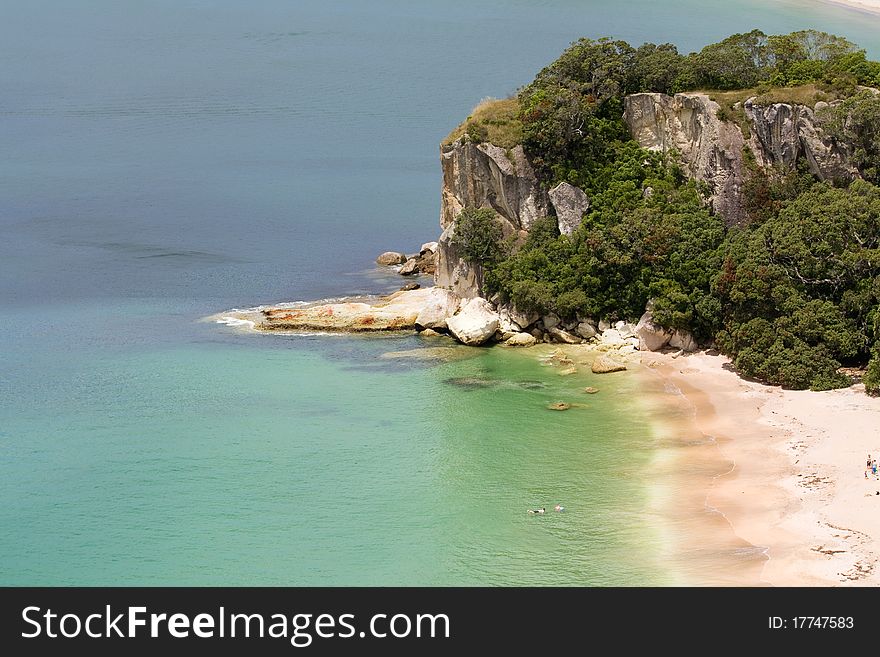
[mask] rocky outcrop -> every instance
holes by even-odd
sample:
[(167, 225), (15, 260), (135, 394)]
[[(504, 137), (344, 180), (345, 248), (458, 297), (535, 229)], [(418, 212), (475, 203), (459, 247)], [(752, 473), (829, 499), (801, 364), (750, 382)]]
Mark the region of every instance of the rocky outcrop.
[(589, 210), (590, 204), (588, 197), (581, 189), (566, 182), (562, 182), (549, 191), (549, 197), (556, 213), (558, 228), (562, 235), (571, 235), (581, 224), (584, 214)]
[(859, 174), (850, 161), (851, 153), (849, 149), (826, 134), (819, 125), (814, 109), (803, 105), (780, 104), (758, 105), (755, 99), (748, 99), (742, 106), (750, 122), (752, 135), (749, 144), (758, 162), (765, 167), (777, 167), (784, 171), (794, 171), (799, 160), (805, 160), (811, 172), (821, 179), (853, 179)]
[(352, 332), (408, 330), (416, 328), (416, 321), (432, 290), (428, 288), (411, 291), (400, 291), (370, 302), (357, 302), (318, 304), (303, 307), (281, 306), (264, 308), (259, 311), (238, 313), (241, 320), (254, 322), (255, 329), (262, 330), (327, 331)]
[(431, 288), (423, 306), (415, 321), (416, 325), (424, 328), (437, 329), (445, 329), (447, 325), (447, 319), (455, 314), (459, 307), (461, 299), (451, 291), (437, 287)]
[(546, 329), (547, 333), (552, 340), (552, 341), (565, 344), (579, 344), (583, 341), (579, 336), (574, 335), (559, 327), (551, 327)]
[(438, 252), (434, 277), (435, 286), (446, 288), (462, 298), (471, 298), (480, 296), (483, 291), (483, 275), (481, 266), (464, 258), (460, 250), (454, 243), (455, 225), (451, 223), (443, 232), (438, 242)]
[(639, 339), (639, 349), (643, 351), (658, 351), (666, 347), (672, 336), (673, 331), (664, 328), (654, 323), (653, 316), (649, 303), (649, 307), (643, 315), (636, 326), (635, 331), (636, 335)]
[(477, 297), (468, 300), (463, 303), (456, 315), (446, 320), (447, 328), (456, 339), (467, 345), (480, 345), (493, 338), (499, 327), (499, 320), (498, 315), (492, 308), (491, 304), (484, 299)]
[(711, 194), (710, 199), (713, 209), (724, 217), (728, 223), (736, 223), (742, 220), (743, 157), (742, 153), (745, 143), (741, 130), (733, 123), (720, 120), (717, 115), (720, 106), (704, 94), (684, 93), (672, 97), (658, 93), (640, 93), (626, 96), (624, 118), (634, 139), (647, 149), (665, 152), (676, 150), (689, 176), (708, 184)]
[(607, 355), (599, 355), (593, 362), (591, 366), (591, 371), (596, 374), (613, 373), (611, 372), (623, 371), (627, 369), (626, 365), (614, 359)]
[(770, 170), (785, 172), (794, 170), (801, 159), (806, 161), (811, 171), (821, 179), (853, 178), (858, 174), (850, 161), (850, 153), (824, 133), (813, 109), (802, 105), (780, 104), (759, 105), (754, 97), (741, 105), (749, 128), (750, 137), (747, 142), (736, 122), (718, 119), (720, 106), (706, 95), (698, 93), (681, 93), (672, 97), (657, 93), (640, 93), (626, 97), (624, 117), (634, 139), (647, 149), (665, 152), (676, 151), (689, 176), (708, 185), (712, 207), (731, 225), (744, 220), (743, 195), (746, 172), (743, 149), (748, 148), (758, 164)]
[(383, 253), (376, 258), (376, 263), (381, 266), (391, 266), (405, 263), (407, 259), (406, 255), (400, 252), (393, 252), (389, 251)]
[(528, 333), (522, 332), (515, 333), (505, 341), (505, 345), (516, 347), (529, 347), (534, 345), (538, 342), (535, 337)]
[(677, 328), (673, 333), (669, 340), (668, 346), (682, 351), (688, 353), (697, 351), (699, 347), (691, 332)]
[(521, 146), (517, 145), (508, 151), (489, 143), (476, 144), (464, 137), (447, 146), (441, 147), (441, 159), (443, 180), (440, 223), (444, 230), (452, 224), (456, 216), (466, 207), (491, 208), (514, 229), (529, 229), (535, 221), (550, 214), (549, 198), (539, 182)]

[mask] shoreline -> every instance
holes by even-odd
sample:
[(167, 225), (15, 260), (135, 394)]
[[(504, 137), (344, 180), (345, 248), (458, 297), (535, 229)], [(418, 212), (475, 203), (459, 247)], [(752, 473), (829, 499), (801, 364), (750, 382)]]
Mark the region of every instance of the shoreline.
[(874, 15), (880, 15), (880, 0), (820, 0), (821, 3), (828, 5), (835, 5), (840, 7)]
[(864, 477), (867, 453), (880, 454), (880, 399), (866, 396), (859, 386), (823, 393), (783, 390), (742, 379), (731, 369), (727, 357), (701, 352), (675, 359), (665, 354), (653, 354), (645, 360), (648, 367), (679, 390), (693, 410), (693, 428), (713, 442), (719, 473), (709, 481), (705, 499), (706, 511), (716, 511), (729, 525), (735, 536), (753, 547), (753, 555), (766, 554), (755, 583), (749, 570), (746, 583), (779, 586), (821, 586), (876, 585), (880, 582), (880, 536), (873, 521), (880, 507), (880, 479)]

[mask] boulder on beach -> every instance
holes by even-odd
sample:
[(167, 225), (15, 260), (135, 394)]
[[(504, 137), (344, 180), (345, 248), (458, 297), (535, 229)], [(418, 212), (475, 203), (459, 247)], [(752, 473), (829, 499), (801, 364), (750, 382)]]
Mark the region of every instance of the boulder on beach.
[(506, 340), (505, 345), (516, 347), (530, 347), (536, 344), (537, 342), (536, 338), (528, 333), (520, 332), (514, 334)]
[(411, 282), (404, 285), (399, 289), (402, 291), (410, 291), (419, 289), (421, 286), (421, 284), (415, 282)]
[(499, 316), (492, 308), (488, 301), (480, 297), (475, 297), (462, 303), (457, 313), (447, 319), (447, 327), (454, 337), (464, 344), (471, 345), (480, 345), (492, 338), (499, 327)]
[(376, 258), (376, 263), (381, 266), (391, 266), (405, 263), (407, 259), (404, 253), (388, 251), (383, 253)]
[(676, 329), (670, 338), (668, 344), (671, 348), (679, 349), (686, 353), (694, 352), (698, 350), (698, 345), (692, 334), (688, 331), (680, 329)]
[(421, 327), (435, 329), (445, 329), (447, 325), (447, 319), (455, 314), (459, 308), (461, 301), (457, 295), (450, 291), (442, 288), (434, 287), (430, 291), (424, 306), (416, 319), (416, 324)]
[(673, 332), (658, 325), (653, 322), (653, 315), (650, 307), (642, 316), (635, 328), (635, 333), (639, 340), (639, 349), (645, 351), (658, 351), (666, 346), (670, 340)]
[(584, 339), (589, 340), (597, 335), (596, 325), (588, 321), (581, 321), (576, 327), (574, 331), (577, 335)]
[(572, 334), (558, 327), (548, 327), (546, 332), (550, 335), (554, 342), (569, 344), (580, 344), (583, 340), (578, 336)]
[(599, 355), (594, 361), (591, 367), (591, 372), (598, 374), (610, 373), (619, 371), (623, 371), (627, 369), (626, 365), (614, 359), (607, 355)]
[(419, 332), (419, 335), (423, 337), (437, 337), (442, 335), (433, 329), (427, 328)]

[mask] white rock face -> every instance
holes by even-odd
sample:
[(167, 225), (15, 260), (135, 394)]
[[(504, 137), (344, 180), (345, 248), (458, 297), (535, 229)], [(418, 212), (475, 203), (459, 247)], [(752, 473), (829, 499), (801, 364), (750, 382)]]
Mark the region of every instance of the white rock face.
[(743, 148), (748, 147), (758, 164), (766, 168), (787, 171), (796, 170), (798, 160), (805, 160), (813, 174), (822, 179), (852, 179), (858, 174), (851, 162), (851, 154), (845, 146), (837, 143), (824, 133), (814, 110), (802, 105), (784, 104), (757, 105), (754, 97), (743, 102), (743, 110), (750, 124), (751, 138), (746, 142), (739, 126), (732, 121), (722, 121), (717, 116), (720, 106), (704, 94), (692, 92), (677, 94), (673, 97), (657, 93), (639, 93), (626, 97), (624, 117), (633, 137), (644, 148), (664, 152), (677, 151), (688, 176), (708, 184), (713, 209), (723, 216), (728, 225), (741, 223), (744, 218), (743, 188), (745, 180)]
[(499, 327), (499, 316), (485, 299), (477, 297), (463, 302), (457, 314), (446, 319), (447, 327), (451, 334), (462, 343), (469, 345), (480, 345), (492, 338)]
[(443, 232), (438, 243), (437, 265), (434, 277), (435, 286), (449, 289), (461, 298), (470, 298), (479, 296), (482, 292), (483, 280), (482, 267), (463, 258), (461, 253), (453, 241), (455, 231), (454, 224), (450, 224)]
[(672, 331), (654, 324), (652, 312), (648, 309), (642, 316), (635, 328), (636, 335), (639, 339), (639, 349), (645, 351), (658, 351), (664, 348), (669, 342), (672, 336)]
[(617, 329), (609, 328), (603, 331), (599, 337), (600, 344), (612, 347), (618, 347), (627, 344), (625, 339)]
[(616, 327), (621, 335), (621, 337), (625, 339), (634, 337), (636, 334), (636, 326), (631, 324), (620, 322), (618, 327)]
[(508, 151), (490, 143), (475, 144), (466, 138), (462, 138), (449, 145), (441, 147), (441, 161), (443, 176), (440, 223), (443, 230), (452, 224), (455, 218), (465, 207), (492, 208), (516, 229), (528, 229), (539, 219), (549, 215), (550, 202), (547, 193), (541, 186), (521, 146), (516, 146)]
[(535, 337), (528, 333), (520, 332), (516, 333), (506, 340), (505, 344), (516, 347), (529, 347), (534, 345), (538, 342)]
[(697, 351), (699, 347), (694, 339), (692, 334), (688, 331), (679, 329), (675, 330), (670, 339), (668, 345), (673, 348), (681, 350), (685, 352), (693, 352)]
[(838, 142), (825, 133), (815, 113), (827, 108), (829, 104), (817, 104), (815, 110), (803, 105), (782, 104), (758, 105), (755, 97), (745, 101), (743, 108), (751, 123), (752, 133), (749, 145), (757, 160), (762, 166), (791, 171), (796, 169), (798, 160), (803, 159), (807, 164), (811, 173), (823, 180), (836, 179), (852, 180), (859, 174), (851, 162), (851, 150), (845, 145)]
[(744, 218), (742, 198), (742, 190), (744, 182), (742, 152), (745, 142), (738, 126), (734, 123), (721, 121), (717, 116), (720, 106), (704, 94), (694, 93), (677, 94), (673, 97), (657, 93), (641, 93), (626, 96), (624, 118), (634, 138), (643, 148), (665, 152), (676, 150), (689, 176), (710, 185), (712, 208), (724, 217), (729, 224), (738, 223)]
[(433, 287), (430, 291), (424, 306), (416, 318), (416, 324), (421, 327), (433, 329), (446, 329), (447, 319), (455, 314), (459, 307), (461, 299), (451, 291), (441, 288)]
[(588, 197), (581, 189), (566, 182), (562, 182), (549, 191), (549, 198), (556, 212), (558, 228), (562, 235), (571, 235), (581, 224), (584, 214), (589, 210), (590, 204)]

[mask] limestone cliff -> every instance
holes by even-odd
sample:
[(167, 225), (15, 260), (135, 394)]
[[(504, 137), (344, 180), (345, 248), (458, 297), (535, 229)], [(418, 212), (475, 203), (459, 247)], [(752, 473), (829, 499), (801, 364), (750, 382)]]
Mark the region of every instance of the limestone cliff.
[(760, 105), (754, 97), (741, 104), (750, 136), (747, 140), (738, 124), (718, 118), (720, 106), (703, 93), (683, 93), (672, 96), (656, 93), (640, 93), (626, 97), (624, 118), (635, 140), (648, 149), (666, 152), (675, 151), (690, 176), (708, 185), (713, 209), (724, 217), (729, 225), (743, 220), (743, 187), (746, 175), (745, 148), (749, 149), (759, 166), (784, 172), (794, 170), (799, 160), (805, 160), (812, 173), (821, 179), (852, 178), (858, 175), (849, 160), (849, 152), (824, 133), (816, 118), (814, 110), (806, 106), (780, 103)]

